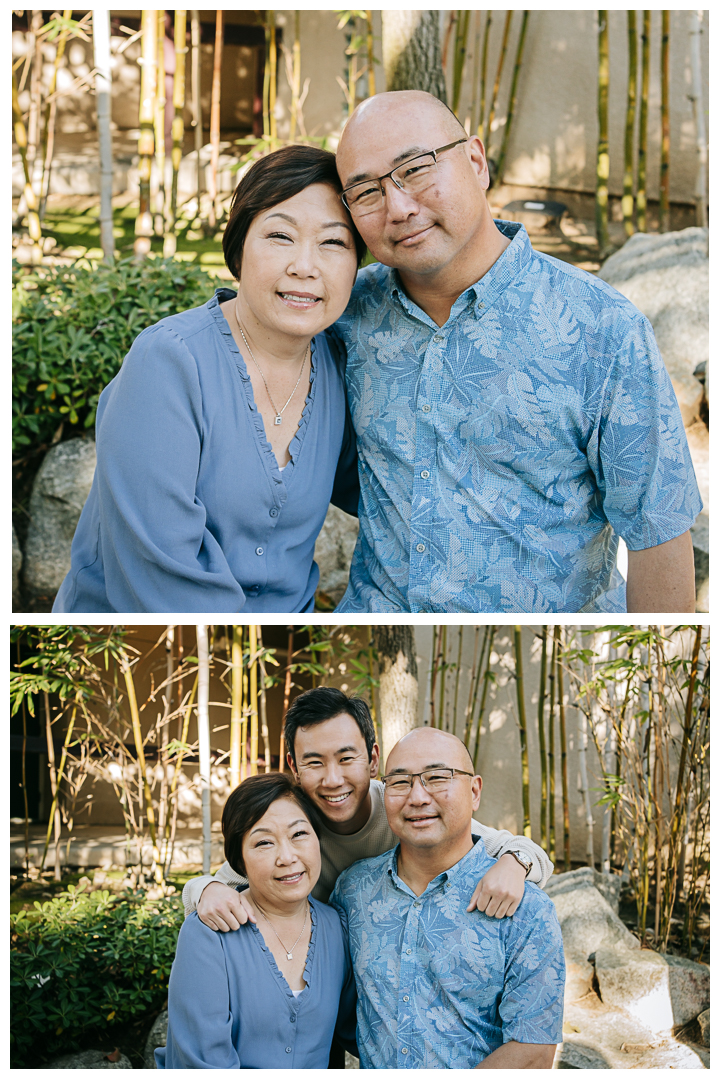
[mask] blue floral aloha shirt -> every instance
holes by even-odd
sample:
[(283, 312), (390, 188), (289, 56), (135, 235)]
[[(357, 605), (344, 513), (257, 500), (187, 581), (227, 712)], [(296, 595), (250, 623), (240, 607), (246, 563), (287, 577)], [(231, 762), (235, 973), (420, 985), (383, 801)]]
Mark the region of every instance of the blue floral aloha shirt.
[(348, 347), (347, 391), (359, 448), (360, 530), (346, 593), (337, 612), (625, 612), (625, 584), (615, 565), (619, 535), (631, 550), (648, 549), (688, 531), (702, 506), (675, 395), (648, 321), (626, 298), (600, 279), (533, 249), (522, 225), (498, 221), (496, 225), (512, 242), (482, 279), (459, 296), (442, 328), (406, 296), (396, 272), (378, 263), (361, 271), (347, 309), (334, 328)]
[(561, 1043), (565, 970), (561, 933), (553, 902), (533, 883), (526, 883), (524, 896), (514, 916), (500, 920), (466, 909), (476, 885), (496, 861), (487, 855), (483, 843), (477, 843), (455, 866), (434, 878), (419, 898), (397, 875), (397, 848), (371, 859), (359, 861), (340, 875), (330, 900), (348, 926), (351, 958), (358, 992), (357, 1037), (361, 1068), (472, 1068), (506, 1042), (550, 1044)]

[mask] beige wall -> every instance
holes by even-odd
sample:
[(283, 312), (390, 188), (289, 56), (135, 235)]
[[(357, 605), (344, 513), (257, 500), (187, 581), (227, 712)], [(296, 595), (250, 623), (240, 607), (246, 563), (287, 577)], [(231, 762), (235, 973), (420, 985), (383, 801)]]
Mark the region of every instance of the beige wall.
[[(595, 191), (597, 39), (595, 10), (531, 10), (518, 90), (518, 102), (509, 148), (505, 180), (509, 184), (591, 192)], [(345, 117), (344, 95), (336, 79), (345, 71), (345, 31), (337, 31), (337, 15), (332, 10), (303, 10), (301, 14), (302, 78), (311, 78), (304, 111), (307, 133), (335, 141)], [(689, 11), (671, 11), (670, 63), (671, 85), (671, 142), (670, 195), (674, 201), (692, 202), (696, 175), (695, 127), (690, 99)], [(609, 11), (610, 51), (610, 192), (621, 195), (627, 66), (626, 11)], [(223, 66), (222, 127), (228, 131), (249, 127), (255, 62), (251, 50), (228, 45)], [(119, 132), (136, 130), (139, 89), (138, 46), (133, 46), (113, 62), (113, 119)], [(648, 190), (650, 198), (657, 198), (660, 148), (660, 11), (652, 12), (651, 73), (648, 131)], [(94, 96), (83, 90), (60, 97), (58, 111), (59, 149), (63, 134), (94, 133)], [(514, 17), (489, 149), (497, 154), (504, 126), (521, 16), (518, 10)], [(68, 85), (75, 76), (89, 73), (92, 62), (91, 47), (75, 41), (69, 48), (70, 71), (61, 72), (60, 86)], [(506, 12), (493, 11), (487, 74), (490, 87), (494, 80)], [(288, 134), (290, 97), (283, 60), (280, 56), (277, 116), (280, 136)], [(472, 19), (460, 112), (463, 122), (469, 113), (474, 62), (474, 25)], [(202, 46), (204, 126), (209, 118), (212, 45)], [(705, 12), (702, 46), (703, 82), (706, 111), (708, 104), (708, 18)], [(277, 10), (277, 24), (283, 28), (286, 46), (292, 44), (294, 12)], [(227, 22), (253, 22), (252, 11), (227, 10)], [(382, 57), (381, 11), (375, 11), (376, 56)], [(113, 15), (139, 18), (140, 10), (112, 11)], [(382, 64), (376, 70), (378, 92), (385, 88)], [(15, 35), (14, 53), (23, 52), (22, 35)], [(49, 48), (47, 68), (51, 68)]]

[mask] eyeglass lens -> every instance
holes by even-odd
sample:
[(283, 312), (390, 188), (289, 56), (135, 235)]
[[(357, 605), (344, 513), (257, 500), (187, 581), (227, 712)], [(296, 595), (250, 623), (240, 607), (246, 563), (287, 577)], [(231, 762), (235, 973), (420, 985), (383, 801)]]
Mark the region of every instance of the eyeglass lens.
[[(391, 173), (389, 177), (399, 188), (413, 192), (420, 192), (431, 183), (436, 169), (435, 157), (431, 154), (427, 154), (404, 163)], [(376, 211), (383, 203), (383, 192), (380, 181), (372, 180), (365, 183), (359, 184), (345, 192), (345, 199), (352, 213), (358, 216)]]

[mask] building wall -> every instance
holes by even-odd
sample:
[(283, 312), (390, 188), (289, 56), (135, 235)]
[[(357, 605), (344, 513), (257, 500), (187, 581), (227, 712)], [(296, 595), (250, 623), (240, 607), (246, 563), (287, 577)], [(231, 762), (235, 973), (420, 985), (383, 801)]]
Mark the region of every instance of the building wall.
[[(594, 193), (597, 132), (597, 13), (593, 10), (531, 10), (525, 52), (519, 76), (516, 113), (509, 145), (505, 178), (507, 184)], [(346, 33), (337, 29), (337, 14), (330, 10), (302, 10), (301, 15), (302, 79), (310, 79), (304, 114), (308, 134), (336, 143), (346, 115), (345, 97), (337, 79), (346, 77)], [(670, 197), (675, 201), (692, 203), (697, 169), (693, 112), (688, 95), (691, 85), (688, 10), (671, 11), (670, 55), (671, 109)], [(623, 150), (627, 80), (626, 11), (609, 10), (610, 55), (610, 193), (622, 194)], [(254, 50), (228, 44), (223, 61), (222, 138), (250, 131), (256, 59)], [(133, 148), (126, 138), (136, 132), (139, 95), (138, 44), (113, 61), (113, 118), (117, 133), (117, 148)], [(658, 198), (660, 157), (660, 11), (652, 12), (647, 178), (649, 198)], [(95, 134), (94, 95), (86, 88), (65, 93), (58, 101), (58, 150), (62, 149), (62, 135)], [(488, 150), (496, 156), (504, 129), (521, 16), (515, 11)], [(89, 74), (92, 64), (92, 45), (73, 41), (68, 50), (70, 69), (60, 72), (59, 87), (66, 90), (76, 76)], [(506, 12), (493, 10), (488, 57), (488, 96), (495, 78)], [(459, 113), (463, 122), (470, 115), (475, 51), (474, 23), (472, 19)], [(289, 129), (289, 89), (282, 53), (279, 57), (277, 117), (280, 136), (286, 136)], [(208, 130), (213, 46), (202, 44), (202, 71), (204, 126)], [(706, 112), (708, 104), (709, 25), (706, 11), (702, 43), (703, 89)], [(286, 46), (292, 47), (294, 11), (277, 10), (276, 17)], [(254, 23), (254, 11), (226, 10), (226, 23)], [(382, 12), (374, 12), (375, 56), (382, 56)], [(113, 18), (138, 19), (140, 10), (112, 10)], [(14, 53), (19, 56), (24, 48), (22, 34), (15, 33)], [(381, 63), (376, 68), (377, 90), (385, 89)], [(202, 11), (201, 21), (212, 21), (215, 12)], [(51, 70), (52, 47), (48, 46), (46, 69)], [(188, 131), (185, 151), (192, 148)]]

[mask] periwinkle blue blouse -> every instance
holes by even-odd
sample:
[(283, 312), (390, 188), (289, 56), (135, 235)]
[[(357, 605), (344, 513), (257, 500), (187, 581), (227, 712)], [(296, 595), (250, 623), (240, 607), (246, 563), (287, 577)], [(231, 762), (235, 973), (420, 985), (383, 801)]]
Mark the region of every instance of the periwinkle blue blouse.
[(186, 919), (180, 931), (176, 955), (169, 980), (167, 1045), (154, 1051), (158, 1069), (202, 1068), (231, 1069), (327, 1069), (333, 1035), (355, 1054), (356, 993), (348, 949), (338, 912), (310, 898), (312, 928), (304, 975), (306, 988), (295, 998), (256, 926), (249, 923), (225, 934), (208, 929), (194, 912)]
[(344, 392), (344, 362), (336, 345), (323, 333), (314, 338), (309, 392), (297, 431), (289, 446), (291, 460), (281, 473), (265, 432), (244, 361), (219, 305), (236, 294), (221, 288), (206, 305), (167, 318), (143, 331), (133, 344), (118, 374), (101, 394), (96, 421), (97, 464), (93, 484), (72, 543), (71, 568), (58, 593), (53, 612), (310, 612), (319, 574), (313, 559), (314, 545), (331, 501), (348, 512), (357, 513), (358, 486), (355, 441)]

